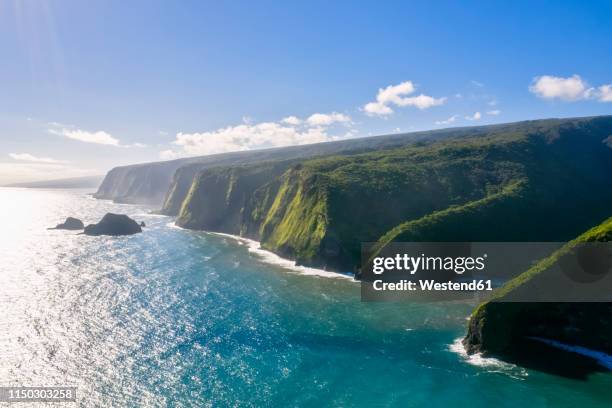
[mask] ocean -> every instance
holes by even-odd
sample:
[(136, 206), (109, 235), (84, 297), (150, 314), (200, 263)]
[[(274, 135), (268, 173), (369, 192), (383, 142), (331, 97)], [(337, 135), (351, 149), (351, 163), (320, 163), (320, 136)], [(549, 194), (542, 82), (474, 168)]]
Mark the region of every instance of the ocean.
[[(173, 226), (173, 218), (152, 214), (152, 208), (92, 199), (86, 190), (46, 190), (2, 188), (0, 196), (0, 385), (45, 386), (76, 386), (79, 406), (163, 407), (167, 406), (418, 407), (609, 407), (611, 402), (612, 373), (597, 373), (582, 381), (529, 370), (493, 359), (465, 356), (459, 343), (473, 304), (463, 302), (402, 304), (361, 302), (359, 284), (345, 276), (296, 267), (254, 247), (253, 243), (222, 235), (184, 230)], [(88, 237), (73, 231), (46, 230), (71, 215), (89, 223), (96, 222), (107, 212), (124, 213), (147, 224), (142, 234), (126, 237)]]

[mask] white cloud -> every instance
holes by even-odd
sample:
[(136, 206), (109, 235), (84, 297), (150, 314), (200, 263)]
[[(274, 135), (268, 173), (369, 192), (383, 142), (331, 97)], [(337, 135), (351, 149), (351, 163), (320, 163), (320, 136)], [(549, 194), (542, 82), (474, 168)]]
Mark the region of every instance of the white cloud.
[(377, 102), (384, 104), (393, 103), (397, 104), (401, 100), (403, 95), (408, 95), (413, 93), (417, 89), (411, 81), (406, 81), (396, 85), (391, 85), (384, 88), (379, 89), (377, 96)]
[(444, 104), (448, 98), (444, 97), (440, 98), (435, 98), (427, 95), (421, 94), (417, 96), (409, 97), (408, 95), (414, 93), (416, 89), (414, 85), (411, 81), (406, 81), (396, 85), (392, 85), (379, 89), (376, 97), (376, 101), (367, 103), (362, 109), (368, 116), (387, 116), (394, 112), (391, 106), (403, 107), (410, 106), (415, 107), (421, 110)]
[(446, 97), (438, 98), (433, 98), (433, 97), (422, 94), (414, 97), (403, 98), (397, 106), (412, 106), (422, 110), (427, 109), (434, 106), (438, 106), (444, 104), (447, 99)]
[(471, 84), (475, 86), (480, 88), (484, 87), (484, 84), (480, 82), (475, 80), (470, 80)]
[(568, 78), (545, 75), (534, 78), (529, 90), (540, 98), (547, 99), (558, 99), (566, 101), (574, 101), (591, 98), (594, 90), (578, 75), (574, 75)]
[(281, 120), (282, 123), (290, 125), (297, 126), (301, 124), (302, 122), (302, 120), (295, 116), (288, 116)]
[(377, 102), (371, 102), (366, 104), (363, 108), (367, 115), (372, 116), (383, 116), (392, 114), (393, 110), (387, 106), (381, 103)]
[(335, 112), (333, 112), (329, 114), (316, 113), (307, 118), (308, 125), (313, 126), (328, 126), (335, 123), (351, 123), (351, 118), (347, 115)]
[(488, 115), (497, 116), (501, 114), (501, 111), (499, 110), (491, 110), (486, 112)]
[(466, 121), (467, 120), (474, 121), (480, 120), (482, 115), (481, 114), (480, 112), (475, 112), (473, 115), (469, 116), (465, 116)]
[(447, 125), (455, 122), (459, 117), (459, 115), (452, 115), (452, 116), (445, 120), (436, 121), (435, 124), (438, 125)]
[(600, 102), (612, 102), (612, 84), (605, 84), (607, 85), (603, 85), (598, 88), (598, 98)]
[[(123, 148), (142, 148), (147, 146), (142, 143), (121, 144), (119, 140), (108, 133), (104, 131), (97, 131), (93, 132), (79, 129), (72, 125), (66, 125), (55, 122), (49, 122), (48, 125), (52, 127), (48, 129), (48, 132), (52, 134), (87, 143), (98, 144)], [(162, 135), (163, 131), (159, 131), (160, 135)]]
[(178, 133), (173, 143), (177, 148), (160, 151), (160, 158), (165, 159), (172, 159), (180, 157), (203, 155), (235, 151), (241, 151), (283, 146), (315, 143), (354, 137), (355, 133), (353, 129), (346, 130), (340, 135), (330, 133), (330, 127), (339, 125), (349, 126), (352, 124), (350, 116), (335, 112), (327, 114), (317, 113), (312, 115), (305, 120), (292, 116), (287, 117), (279, 122), (265, 122), (254, 124), (242, 124), (205, 132), (193, 133)]
[(34, 163), (49, 164), (63, 164), (68, 162), (62, 160), (58, 160), (46, 157), (39, 157), (32, 155), (28, 153), (10, 153), (9, 156), (13, 159), (18, 161), (22, 161)]
[(612, 84), (605, 84), (596, 88), (591, 86), (577, 74), (567, 78), (545, 75), (534, 78), (529, 90), (540, 98), (547, 99), (557, 99), (565, 101), (596, 100), (600, 102), (612, 102)]
[(120, 146), (119, 140), (115, 138), (107, 132), (101, 131), (92, 132), (79, 129), (61, 128), (63, 129), (49, 129), (48, 131), (53, 134), (66, 137), (67, 138), (87, 143), (91, 143), (98, 144), (114, 146)]

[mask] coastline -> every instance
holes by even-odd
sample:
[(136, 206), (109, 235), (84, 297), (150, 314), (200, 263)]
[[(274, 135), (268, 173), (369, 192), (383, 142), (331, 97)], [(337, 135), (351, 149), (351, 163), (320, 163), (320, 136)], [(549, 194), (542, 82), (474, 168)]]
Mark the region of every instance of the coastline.
[[(201, 232), (216, 236), (230, 239), (248, 247), (248, 251), (256, 256), (265, 263), (281, 267), (289, 272), (307, 276), (313, 276), (338, 279), (347, 279), (359, 283), (350, 275), (302, 266), (296, 266), (294, 261), (282, 257), (270, 251), (261, 248), (260, 242), (247, 238), (231, 234), (217, 232), (193, 230), (186, 229), (176, 225), (174, 221), (170, 221), (167, 226), (188, 231)], [(463, 336), (448, 345), (448, 350), (457, 355), (467, 364), (488, 369), (492, 372), (498, 372), (519, 379), (523, 379), (528, 376), (527, 371), (521, 366), (493, 357), (485, 357), (480, 353), (469, 355), (462, 343)], [(570, 352), (592, 360), (604, 368), (612, 370), (612, 356), (605, 353), (577, 346), (569, 345), (552, 340), (540, 338), (532, 338), (546, 344), (550, 347)]]
[(476, 353), (471, 355), (467, 353), (462, 343), (463, 337), (459, 337), (447, 347), (449, 351), (457, 355), (466, 363), (473, 366), (489, 369), (490, 372), (497, 372), (505, 374), (518, 379), (522, 379), (528, 376), (528, 373), (526, 369), (517, 365), (502, 360), (494, 357), (485, 357), (480, 353)]
[(296, 265), (294, 261), (280, 256), (270, 251), (261, 248), (260, 242), (247, 238), (231, 234), (216, 232), (201, 230), (191, 230), (180, 227), (173, 221), (167, 224), (170, 227), (195, 232), (201, 232), (212, 235), (231, 239), (239, 243), (248, 247), (249, 252), (257, 256), (259, 259), (268, 264), (281, 267), (293, 273), (308, 276), (313, 276), (336, 279), (346, 279), (358, 283), (359, 281), (355, 280), (353, 275), (336, 272), (332, 272), (310, 267)]

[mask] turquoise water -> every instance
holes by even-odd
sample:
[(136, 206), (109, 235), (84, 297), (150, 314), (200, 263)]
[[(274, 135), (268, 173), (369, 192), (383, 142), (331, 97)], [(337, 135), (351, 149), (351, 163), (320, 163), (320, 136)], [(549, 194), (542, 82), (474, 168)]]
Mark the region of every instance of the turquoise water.
[[(264, 262), (247, 247), (229, 238), (172, 228), (171, 218), (151, 215), (148, 208), (94, 200), (81, 191), (0, 189), (0, 311), (0, 385), (77, 385), (80, 406), (323, 406), (436, 407), (461, 406), (600, 407), (611, 405), (612, 374), (594, 374), (586, 381), (571, 380), (484, 359), (466, 359), (453, 344), (463, 335), (471, 304), (361, 304), (358, 284), (348, 279), (305, 275)], [(108, 211), (126, 213), (148, 225), (143, 234), (127, 237), (87, 237), (70, 232), (45, 230), (71, 215), (93, 223)]]

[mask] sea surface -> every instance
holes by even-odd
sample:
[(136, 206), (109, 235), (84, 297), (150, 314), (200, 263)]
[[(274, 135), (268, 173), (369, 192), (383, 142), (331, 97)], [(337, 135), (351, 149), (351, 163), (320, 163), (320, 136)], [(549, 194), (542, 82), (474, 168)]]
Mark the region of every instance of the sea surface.
[[(152, 214), (149, 207), (116, 204), (91, 198), (86, 190), (36, 190), (0, 188), (0, 385), (47, 386), (76, 385), (79, 406), (164, 407), (198, 406), (385, 407), (611, 407), (612, 374), (597, 373), (582, 381), (531, 371), (492, 359), (465, 356), (457, 340), (465, 334), (466, 320), (473, 305), (466, 303), (373, 304), (360, 302), (359, 284), (345, 277), (292, 268), (290, 264), (274, 264), (275, 259), (229, 237), (174, 228), (172, 218)], [(69, 231), (46, 230), (71, 215), (95, 223), (107, 212), (125, 213), (148, 225), (142, 234), (126, 237), (89, 237)]]

